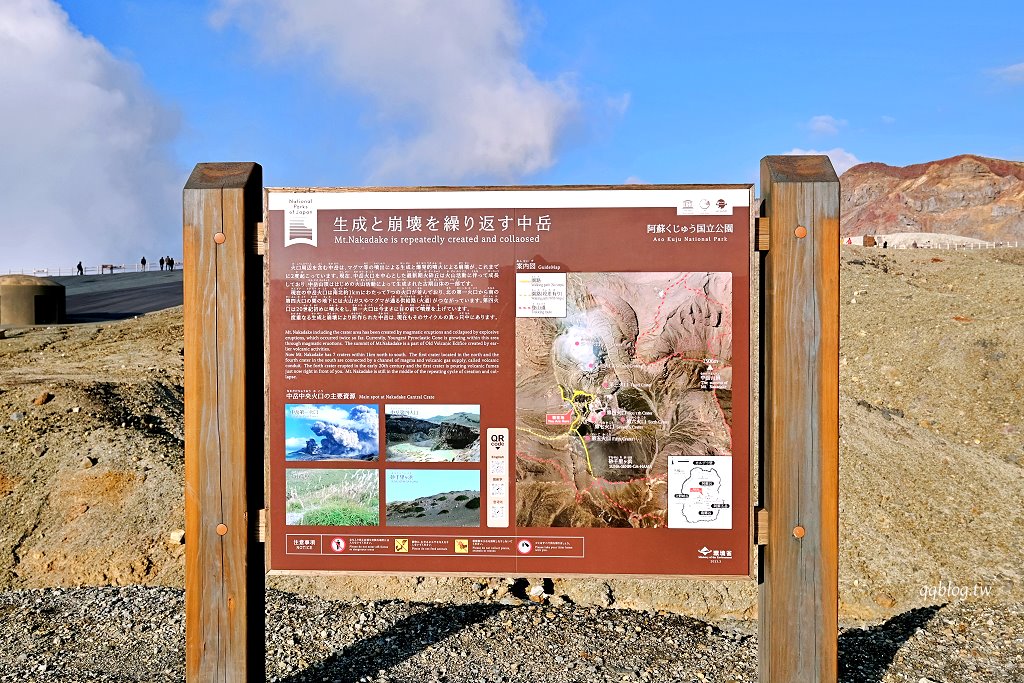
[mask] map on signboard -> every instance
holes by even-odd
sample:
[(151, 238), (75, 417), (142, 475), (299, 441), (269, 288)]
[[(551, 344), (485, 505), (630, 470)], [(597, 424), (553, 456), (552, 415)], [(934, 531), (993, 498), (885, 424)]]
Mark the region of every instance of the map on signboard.
[[(565, 287), (553, 287), (542, 279), (520, 284), (516, 308), (533, 311), (516, 319), (516, 379), (517, 385), (516, 522), (521, 527), (674, 527), (675, 515), (670, 515), (670, 488), (683, 483), (668, 472), (670, 456), (730, 456), (732, 449), (732, 274), (725, 272), (637, 272), (633, 273), (568, 273)], [(714, 490), (731, 492), (731, 469), (716, 472)], [(531, 296), (546, 297), (543, 307), (528, 303)], [(719, 512), (715, 522), (702, 522), (708, 528), (723, 522)], [(565, 302), (551, 302), (551, 296), (564, 296)], [(713, 481), (710, 474), (697, 481)]]
[(732, 456), (670, 456), (668, 476), (669, 500), (669, 528), (714, 529), (732, 529)]

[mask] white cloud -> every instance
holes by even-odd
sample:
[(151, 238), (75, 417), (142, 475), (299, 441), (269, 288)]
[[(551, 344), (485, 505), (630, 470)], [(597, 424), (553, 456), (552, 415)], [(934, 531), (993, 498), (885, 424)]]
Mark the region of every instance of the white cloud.
[(245, 27), (264, 48), (267, 57), (275, 59), (300, 55), (317, 61), (331, 84), (367, 95), (374, 105), (379, 136), (387, 141), (372, 150), (373, 180), (436, 182), (454, 182), (465, 178), (513, 180), (552, 166), (561, 135), (578, 107), (575, 89), (564, 79), (545, 81), (532, 72), (519, 56), (523, 33), (513, 0), (465, 0), (380, 2), (376, 0), (223, 0), (212, 18), (216, 25), (234, 21)]
[(152, 262), (165, 253), (180, 257), (180, 192), (184, 177), (173, 167), (167, 145), (177, 130), (177, 118), (143, 86), (137, 68), (112, 56), (99, 41), (82, 35), (70, 22), (63, 10), (51, 0), (6, 0), (0, 4), (0, 168), (0, 204), (4, 205), (0, 270), (60, 266), (69, 270), (80, 259), (87, 265), (116, 262), (136, 263), (144, 254)]
[(889, 115), (884, 115), (880, 117), (883, 124), (890, 125), (894, 124), (898, 120), (894, 117)]
[(830, 159), (837, 175), (841, 175), (847, 170), (853, 166), (862, 163), (855, 155), (841, 148), (835, 148), (826, 151), (806, 150), (798, 148), (794, 149), (784, 154), (791, 155), (827, 155)]
[(989, 72), (1001, 80), (1010, 83), (1024, 83), (1024, 63), (1019, 63), (992, 70)]
[(623, 182), (623, 184), (628, 185), (641, 185), (650, 184), (645, 180), (635, 175), (631, 175), (626, 178)]
[(627, 112), (631, 104), (631, 92), (625, 92), (617, 96), (608, 96), (605, 101), (607, 109), (611, 112), (619, 116), (624, 116)]
[(838, 133), (839, 129), (847, 124), (846, 120), (837, 119), (829, 115), (818, 115), (811, 118), (807, 124), (808, 128), (814, 133), (824, 135), (833, 135)]

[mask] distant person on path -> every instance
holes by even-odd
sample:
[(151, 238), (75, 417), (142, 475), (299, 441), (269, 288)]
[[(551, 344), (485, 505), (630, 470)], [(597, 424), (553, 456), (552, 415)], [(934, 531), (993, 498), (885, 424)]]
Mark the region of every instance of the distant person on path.
[(159, 266), (161, 271), (163, 271), (165, 266), (166, 261), (164, 257), (160, 257), (159, 262)]
[(141, 259), (141, 269), (144, 273), (146, 270), (147, 261), (144, 255)]
[(81, 261), (79, 261), (77, 265), (77, 274), (80, 276), (84, 275), (84, 270), (83, 265)]
[(168, 270), (173, 270), (174, 264), (174, 259), (171, 257), (167, 257), (167, 262)]
[(883, 241), (883, 249), (887, 249), (888, 244), (887, 241)]

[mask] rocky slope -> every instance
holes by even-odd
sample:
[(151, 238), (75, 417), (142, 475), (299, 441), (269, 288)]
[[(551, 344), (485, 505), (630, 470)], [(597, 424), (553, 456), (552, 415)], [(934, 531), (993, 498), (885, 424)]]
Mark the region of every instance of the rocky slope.
[(480, 504), (480, 490), (462, 490), (445, 492), (408, 501), (396, 501), (387, 504), (387, 526), (430, 526), (453, 527), (479, 527), (481, 521)]
[[(1024, 517), (1020, 505), (1024, 489), (1024, 249), (946, 252), (848, 247), (842, 250), (840, 509), (840, 608), (844, 621), (887, 618), (914, 608), (948, 601), (934, 590), (944, 586), (982, 590), (992, 602), (1024, 601)], [(12, 330), (0, 347), (0, 589), (54, 586), (133, 584), (182, 586), (183, 572), (182, 337), (180, 307), (123, 322)], [(578, 604), (667, 610), (708, 618), (752, 618), (756, 613), (756, 586), (751, 582), (555, 578), (551, 592)], [(497, 602), (508, 592), (502, 579), (387, 577), (270, 577), (271, 587), (340, 599)]]
[(0, 344), (0, 521), (0, 585), (49, 585), (160, 583), (177, 584), (183, 580), (183, 512), (183, 455), (182, 320), (180, 307), (120, 323), (9, 330)]
[(879, 163), (866, 163), (855, 166), (844, 173), (841, 180), (842, 212), (841, 232), (843, 236), (905, 232), (946, 233), (992, 241), (1024, 241), (1024, 163), (998, 160), (972, 155), (961, 155), (947, 159), (903, 167), (894, 167)]

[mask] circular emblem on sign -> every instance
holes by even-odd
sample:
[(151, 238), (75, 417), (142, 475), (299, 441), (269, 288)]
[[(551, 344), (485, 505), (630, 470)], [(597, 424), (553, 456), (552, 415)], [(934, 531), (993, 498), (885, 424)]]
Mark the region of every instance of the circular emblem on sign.
[(517, 547), (519, 554), (529, 554), (532, 550), (532, 545), (530, 541), (526, 539), (519, 540)]
[(344, 551), (346, 547), (346, 543), (344, 539), (340, 537), (333, 537), (330, 542), (330, 547), (332, 551), (336, 553), (340, 553)]

